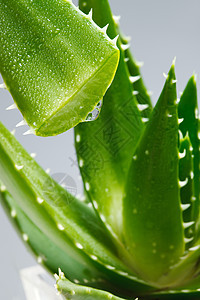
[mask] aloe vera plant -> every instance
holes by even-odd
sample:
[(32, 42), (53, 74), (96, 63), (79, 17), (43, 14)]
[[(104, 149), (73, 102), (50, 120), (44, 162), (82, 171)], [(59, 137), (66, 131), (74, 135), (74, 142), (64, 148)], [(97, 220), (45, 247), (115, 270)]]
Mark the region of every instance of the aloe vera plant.
[[(103, 98), (103, 105), (98, 119), (92, 122), (81, 123), (75, 127), (75, 145), (84, 187), (86, 199), (83, 203), (70, 194), (50, 177), (23, 148), (11, 133), (0, 122), (0, 162), (1, 200), (8, 215), (26, 244), (34, 253), (38, 261), (42, 264), (53, 274), (59, 272), (55, 277), (57, 290), (67, 299), (81, 300), (86, 299), (168, 299), (200, 299), (200, 276), (199, 259), (200, 255), (199, 226), (199, 128), (196, 81), (195, 74), (191, 77), (179, 101), (176, 90), (175, 60), (166, 76), (166, 81), (157, 103), (153, 109), (150, 97), (142, 80), (139, 68), (131, 54), (127, 40), (120, 32), (119, 26), (112, 14), (107, 0), (79, 0), (79, 8), (87, 15), (93, 8), (93, 21), (102, 29), (108, 24), (107, 33), (109, 37), (109, 43), (119, 34), (117, 46), (120, 50), (120, 61), (114, 80)], [(54, 128), (58, 125), (55, 121)]]

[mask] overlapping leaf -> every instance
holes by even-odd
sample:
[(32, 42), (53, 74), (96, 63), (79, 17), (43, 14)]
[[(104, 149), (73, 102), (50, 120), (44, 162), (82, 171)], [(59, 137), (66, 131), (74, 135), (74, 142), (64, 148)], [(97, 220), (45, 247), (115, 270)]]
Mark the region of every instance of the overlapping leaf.
[[(127, 174), (135, 147), (145, 124), (142, 122), (140, 112), (137, 106), (137, 100), (134, 94), (132, 83), (140, 78), (131, 77), (126, 64), (125, 59), (124, 51), (121, 47), (121, 43), (118, 41), (118, 45), (121, 50), (119, 66), (114, 81), (103, 99), (103, 106), (99, 118), (93, 122), (80, 124), (75, 128), (76, 144), (76, 149), (80, 168), (86, 191), (90, 198), (101, 219), (113, 234), (113, 236), (121, 236), (122, 220), (122, 197)], [(79, 5), (80, 9), (87, 13), (92, 7), (94, 21), (102, 28), (108, 24), (107, 34), (110, 38), (114, 38), (117, 34), (116, 26), (111, 13), (108, 1), (80, 0)]]

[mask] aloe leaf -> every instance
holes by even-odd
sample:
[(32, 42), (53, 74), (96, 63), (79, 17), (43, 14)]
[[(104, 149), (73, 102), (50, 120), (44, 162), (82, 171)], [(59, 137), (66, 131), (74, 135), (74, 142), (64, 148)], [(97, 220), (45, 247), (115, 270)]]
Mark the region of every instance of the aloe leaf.
[[(0, 123), (0, 170), (1, 168), (0, 178), (6, 186), (8, 190), (15, 198), (19, 205), (31, 219), (39, 225), (41, 222), (41, 228), (48, 230), (48, 223), (44, 224), (42, 219), (38, 221), (39, 215), (47, 215), (50, 222), (65, 236), (71, 240), (74, 246), (81, 252), (87, 253), (92, 260), (101, 264), (111, 266), (115, 269), (128, 270), (118, 258), (118, 251), (100, 222), (92, 210), (87, 205), (76, 199), (49, 177), (28, 154), (9, 131)], [(7, 165), (11, 166), (8, 169)]]
[(14, 195), (16, 203), (25, 214), (31, 222), (35, 224), (55, 245), (70, 255), (74, 259), (88, 268), (94, 268), (94, 275), (97, 270), (103, 271), (102, 278), (106, 277), (108, 284), (113, 284), (113, 279), (123, 289), (124, 284), (130, 286), (130, 290), (135, 289), (141, 290), (143, 289), (152, 290), (153, 288), (148, 285), (142, 280), (138, 279), (131, 267), (127, 262), (127, 258), (122, 251), (118, 253), (119, 250), (109, 237), (101, 222), (91, 208), (87, 205), (76, 199), (49, 177), (28, 154), (9, 131), (0, 123), (0, 180), (4, 183), (11, 195)]
[(66, 299), (71, 300), (69, 299), (80, 300), (88, 300), (92, 299), (101, 300), (109, 299), (118, 300), (122, 300), (124, 299), (115, 296), (110, 293), (87, 287), (78, 285), (71, 282), (65, 278), (64, 273), (60, 272), (58, 279), (57, 277), (57, 282), (56, 286), (58, 290)]
[[(189, 239), (193, 238), (192, 221), (192, 215), (191, 217), (193, 198), (193, 177), (192, 179), (193, 165), (191, 148), (191, 144), (188, 134), (187, 136), (180, 140), (179, 155), (179, 179), (182, 183), (183, 182), (188, 178), (186, 185), (182, 186), (180, 190), (180, 194), (182, 206), (183, 214), (183, 220), (185, 224), (186, 228), (185, 229), (185, 237)], [(187, 247), (189, 247), (191, 243), (188, 243)], [(189, 227), (186, 225), (190, 225)]]
[(113, 79), (118, 64), (119, 52), (116, 46), (100, 28), (91, 20), (91, 13), (87, 16), (78, 10), (71, 1), (57, 0), (13, 0), (9, 1), (0, 0), (0, 25), (1, 29), (0, 36), (1, 45), (0, 50), (0, 70), (6, 86), (21, 112), (25, 120), (31, 128), (31, 132), (41, 136), (55, 135), (63, 132), (86, 119), (88, 113), (94, 109), (97, 104), (102, 98)]
[(191, 289), (173, 290), (173, 289), (165, 292), (155, 293), (151, 295), (144, 298), (141, 298), (141, 300), (145, 299), (146, 300), (150, 299), (155, 300), (155, 299), (158, 300), (179, 300), (199, 300), (200, 298), (200, 293), (198, 289), (190, 290)]
[(127, 65), (130, 75), (131, 76), (135, 77), (139, 76), (140, 80), (133, 82), (133, 86), (137, 100), (139, 105), (138, 106), (140, 109), (143, 120), (147, 119), (150, 117), (152, 110), (152, 104), (150, 96), (150, 91), (148, 91), (144, 83), (140, 70), (140, 63), (137, 62), (134, 58), (131, 52), (130, 47), (129, 41), (120, 31), (118, 24), (116, 23), (117, 30), (120, 36), (120, 39), (122, 43), (122, 48), (124, 49), (125, 57), (125, 61)]
[(162, 274), (166, 274), (169, 270), (169, 267), (183, 254), (184, 248), (184, 243), (183, 226), (178, 177), (178, 120), (176, 102), (176, 82), (173, 64), (170, 70), (163, 90), (157, 104), (154, 109), (150, 120), (138, 145), (132, 160), (132, 164), (129, 172), (124, 200), (124, 235), (127, 246), (132, 254), (132, 258), (136, 268), (142, 277), (149, 281), (153, 281), (157, 284), (162, 281)]
[[(126, 273), (122, 271), (117, 274), (113, 274), (105, 268), (96, 268), (96, 266), (91, 264), (89, 259), (85, 256), (84, 261), (80, 261), (80, 258), (74, 255), (78, 250), (75, 248), (69, 252), (64, 247), (59, 247), (34, 223), (29, 218), (19, 206), (12, 196), (6, 191), (3, 185), (1, 186), (0, 199), (2, 204), (6, 212), (28, 249), (32, 251), (38, 262), (42, 264), (52, 274), (57, 273), (58, 268), (61, 268), (67, 274), (67, 278), (73, 282), (117, 293), (131, 294), (136, 291), (140, 293), (143, 291), (151, 291), (155, 289), (147, 285), (140, 280), (130, 276)], [(130, 288), (124, 288), (125, 286)]]
[[(142, 122), (140, 112), (137, 107), (137, 100), (133, 94), (132, 82), (134, 78), (131, 78), (124, 60), (124, 51), (120, 46), (120, 42), (117, 42), (121, 52), (119, 66), (114, 81), (109, 89), (103, 99), (103, 106), (99, 118), (94, 122), (80, 124), (75, 128), (76, 150), (80, 169), (87, 193), (101, 219), (115, 238), (117, 239), (116, 234), (121, 237), (122, 219), (122, 196), (128, 170), (136, 144), (144, 127), (144, 123)], [(109, 1), (80, 0), (79, 5), (80, 9), (87, 13), (92, 7), (94, 21), (102, 28), (108, 24), (107, 33), (111, 39), (117, 35), (116, 28), (108, 2)]]
[(8, 216), (17, 230), (21, 238), (25, 243), (28, 249), (31, 249), (36, 258), (38, 262), (45, 266), (52, 274), (57, 272), (58, 267), (67, 273), (69, 279), (73, 281), (78, 281), (82, 282), (86, 281), (90, 283), (90, 285), (98, 287), (102, 287), (99, 279), (101, 278), (101, 273), (93, 267), (91, 269), (90, 265), (81, 264), (79, 260), (78, 262), (65, 251), (60, 248), (47, 236), (43, 233), (37, 225), (32, 222), (7, 191), (2, 191), (0, 195), (1, 202)]
[[(198, 116), (197, 97), (196, 80), (194, 74), (190, 79), (181, 97), (180, 102), (178, 106), (178, 112), (179, 118), (183, 119), (179, 127), (184, 137), (188, 133), (191, 143), (192, 147), (193, 163), (193, 167), (192, 176), (194, 184), (194, 189), (192, 201), (192, 210), (191, 217), (194, 222), (199, 218), (199, 204), (200, 182), (200, 169), (199, 165), (200, 161), (199, 152), (198, 123)], [(195, 225), (193, 228), (195, 232)]]

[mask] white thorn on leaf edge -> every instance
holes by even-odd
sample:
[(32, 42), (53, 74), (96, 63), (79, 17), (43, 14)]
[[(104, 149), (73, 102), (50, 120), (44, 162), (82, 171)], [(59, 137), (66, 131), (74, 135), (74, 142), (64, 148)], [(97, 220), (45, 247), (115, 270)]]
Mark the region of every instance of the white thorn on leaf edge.
[(187, 177), (184, 181), (180, 181), (179, 179), (179, 184), (181, 188), (187, 185), (188, 181), (188, 179)]
[(189, 248), (189, 251), (195, 251), (199, 249), (200, 249), (200, 245), (199, 245)]
[(184, 120), (184, 118), (178, 118), (178, 124), (181, 124)]
[(117, 44), (119, 36), (118, 34), (112, 41), (115, 46), (116, 48), (117, 46)]
[(183, 226), (185, 230), (186, 229), (193, 225), (195, 222), (193, 221), (191, 222), (183, 222)]
[(59, 279), (59, 277), (55, 272), (54, 277), (56, 280), (57, 282)]
[(42, 204), (44, 201), (42, 198), (38, 197), (37, 198), (37, 202), (40, 204)]
[(131, 83), (135, 83), (137, 81), (141, 79), (141, 76), (139, 75), (137, 76), (130, 76), (129, 79)]
[(138, 61), (137, 60), (136, 65), (140, 68), (144, 66), (144, 62), (142, 61)]
[(181, 208), (183, 212), (184, 211), (188, 209), (191, 205), (192, 204), (181, 204)]
[(150, 106), (147, 104), (137, 104), (138, 109), (141, 111), (142, 111), (148, 108)]
[(88, 16), (92, 21), (93, 11), (93, 10), (92, 7), (88, 14)]
[(13, 104), (6, 108), (6, 110), (10, 110), (17, 109), (17, 106), (14, 102)]
[(181, 152), (183, 153), (179, 152), (179, 159), (181, 159), (185, 157), (186, 155), (186, 149), (183, 150), (185, 151)]
[(34, 133), (35, 135), (34, 130), (30, 129), (29, 130), (23, 133), (23, 135), (29, 135), (33, 134), (34, 136)]
[(191, 242), (194, 238), (195, 237), (190, 237), (192, 238), (184, 238), (184, 242), (187, 243)]
[(7, 89), (6, 85), (4, 84), (6, 83), (1, 83), (0, 86), (0, 88), (5, 89)]
[(102, 28), (101, 28), (103, 33), (106, 34), (107, 34), (107, 30), (109, 25), (108, 23), (107, 25)]
[(181, 140), (183, 139), (183, 134), (180, 129), (179, 131), (178, 129), (180, 141)]
[(177, 80), (176, 79), (172, 79), (171, 83), (172, 81), (172, 85), (173, 84), (177, 83)]
[(16, 130), (17, 129), (13, 129), (11, 132), (11, 133), (14, 137)]
[(50, 168), (47, 168), (45, 172), (48, 174), (50, 174), (51, 171)]
[(20, 121), (20, 122), (16, 124), (16, 127), (20, 127), (28, 124), (27, 123), (25, 120), (24, 120)]
[(168, 75), (167, 74), (163, 72), (163, 75), (166, 80), (168, 77)]
[(123, 51), (125, 51), (129, 49), (130, 48), (130, 44), (121, 44), (121, 47)]
[(15, 168), (19, 171), (19, 170), (23, 169), (24, 166), (23, 165), (19, 165), (15, 164)]
[(149, 120), (149, 118), (142, 118), (142, 122), (147, 123)]
[(116, 24), (119, 24), (119, 22), (121, 18), (121, 16), (117, 16), (113, 15), (113, 19)]

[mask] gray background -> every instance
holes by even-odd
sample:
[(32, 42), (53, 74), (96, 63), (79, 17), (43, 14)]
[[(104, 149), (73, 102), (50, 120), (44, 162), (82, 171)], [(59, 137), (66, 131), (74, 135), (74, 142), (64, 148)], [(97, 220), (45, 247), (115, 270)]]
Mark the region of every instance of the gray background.
[[(121, 15), (121, 26), (125, 34), (132, 36), (131, 46), (135, 56), (140, 61), (145, 61), (142, 70), (147, 87), (154, 93), (152, 97), (154, 102), (156, 101), (164, 83), (163, 71), (167, 73), (174, 56), (177, 56), (176, 71), (178, 82), (178, 92), (182, 91), (188, 79), (195, 70), (200, 75), (200, 2), (197, 0), (154, 0), (150, 1), (146, 0), (110, 0), (114, 15)], [(49, 138), (43, 138), (32, 136), (22, 136), (22, 133), (28, 129), (19, 127), (16, 132), (16, 136), (29, 152), (37, 152), (37, 161), (45, 168), (51, 168), (51, 174), (64, 173), (70, 175), (69, 182), (69, 186), (72, 185), (77, 193), (81, 193), (81, 184), (77, 167), (73, 162), (75, 158), (75, 154), (73, 146), (73, 131), (70, 131), (57, 137)], [(6, 300), (25, 300), (20, 282), (18, 272), (22, 268), (34, 265), (35, 261), (27, 251), (9, 223), (0, 206), (0, 298)], [(7, 91), (0, 90), (0, 119), (11, 131), (22, 118), (18, 111), (5, 111), (5, 108), (13, 103), (11, 97)]]

